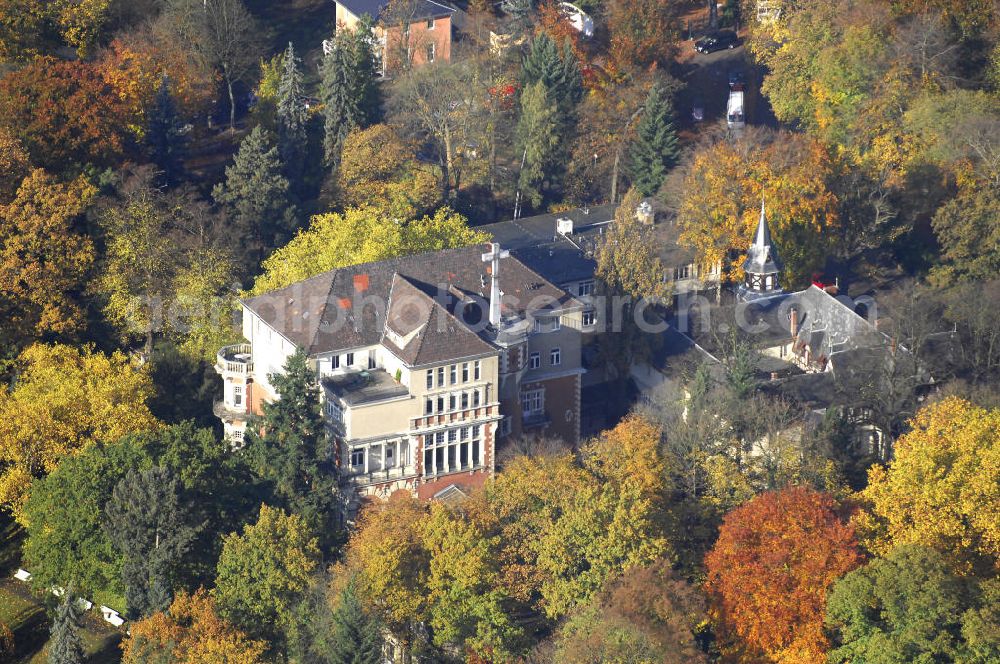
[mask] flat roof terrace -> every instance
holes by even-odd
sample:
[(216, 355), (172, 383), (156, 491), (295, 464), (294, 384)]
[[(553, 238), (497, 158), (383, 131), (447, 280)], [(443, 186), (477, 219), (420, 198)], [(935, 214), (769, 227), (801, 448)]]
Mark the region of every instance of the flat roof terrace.
[(321, 383), (328, 392), (340, 399), (349, 406), (355, 406), (404, 397), (409, 394), (408, 388), (397, 381), (385, 371), (380, 369), (369, 370), (327, 375), (322, 378)]

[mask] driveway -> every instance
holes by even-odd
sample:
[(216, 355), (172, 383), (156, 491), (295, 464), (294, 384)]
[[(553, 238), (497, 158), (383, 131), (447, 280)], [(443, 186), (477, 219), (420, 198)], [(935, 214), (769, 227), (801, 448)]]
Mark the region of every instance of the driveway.
[[(745, 82), (745, 111), (748, 125), (761, 125), (775, 128), (779, 125), (768, 102), (760, 93), (760, 87), (763, 76), (762, 68), (755, 65), (743, 45), (733, 49), (726, 49), (707, 54), (694, 52), (693, 41), (681, 42), (681, 53), (678, 59), (678, 75), (687, 85), (677, 96), (677, 114), (680, 127), (697, 135), (708, 128), (725, 122), (725, 114), (729, 91), (729, 74), (733, 71), (740, 71)], [(692, 109), (695, 99), (701, 99), (704, 109), (704, 120), (700, 123), (695, 123), (692, 118)]]

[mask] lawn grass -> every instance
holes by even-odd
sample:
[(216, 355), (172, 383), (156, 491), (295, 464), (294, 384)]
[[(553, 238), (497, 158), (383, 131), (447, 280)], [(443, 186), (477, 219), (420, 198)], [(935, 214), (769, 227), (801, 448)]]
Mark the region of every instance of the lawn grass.
[[(33, 595), (29, 585), (11, 578), (21, 563), (21, 545), (26, 534), (6, 513), (0, 513), (0, 621), (9, 626), (14, 635), (15, 650), (13, 656), (4, 658), (4, 664), (45, 664), (47, 660), (46, 644), (49, 638), (50, 624), (43, 599)], [(94, 610), (84, 613), (83, 624), (80, 633), (83, 641), (87, 662), (95, 664), (114, 664), (121, 661), (120, 642), (123, 634), (104, 622), (100, 614)]]

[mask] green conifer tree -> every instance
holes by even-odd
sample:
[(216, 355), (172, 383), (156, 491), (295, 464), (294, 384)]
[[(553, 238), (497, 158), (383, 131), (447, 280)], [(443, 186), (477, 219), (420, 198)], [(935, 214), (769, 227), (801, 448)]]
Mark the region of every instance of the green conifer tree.
[(52, 624), (48, 649), (48, 664), (81, 664), (84, 660), (84, 653), (82, 640), (79, 634), (79, 616), (72, 590), (64, 593), (62, 600), (58, 606)]
[(278, 88), (276, 120), (277, 119), (279, 153), (285, 169), (285, 174), (293, 185), (300, 180), (306, 158), (308, 138), (307, 134), (308, 112), (304, 100), (303, 78), (300, 68), (300, 61), (295, 53), (293, 45), (290, 41), (282, 59), (283, 69)]
[(556, 105), (550, 98), (544, 83), (539, 81), (526, 88), (522, 94), (522, 110), (517, 129), (518, 152), (523, 155), (523, 166), (519, 175), (518, 184), (522, 194), (529, 199), (534, 207), (541, 205), (544, 197), (543, 186), (547, 180), (552, 187), (556, 184), (562, 169), (559, 157), (559, 147), (561, 143), (560, 126)]
[(576, 106), (583, 97), (582, 78), (576, 58), (568, 41), (564, 45), (562, 53), (556, 43), (546, 34), (542, 33), (532, 41), (531, 47), (523, 62), (522, 77), (525, 88), (535, 83), (543, 83), (551, 99), (557, 106), (561, 114), (561, 121), (565, 126), (572, 123)]
[(180, 502), (178, 480), (171, 471), (163, 467), (155, 467), (139, 472), (132, 470), (114, 487), (112, 497), (105, 510), (105, 529), (111, 542), (124, 558), (122, 573), (128, 618), (136, 619), (166, 608), (172, 600), (173, 576), (181, 557), (187, 550), (195, 535), (185, 508)]
[(162, 179), (166, 185), (175, 184), (183, 174), (183, 159), (185, 155), (187, 142), (182, 130), (182, 125), (176, 105), (170, 92), (170, 81), (168, 75), (163, 75), (153, 105), (149, 113), (145, 141), (151, 161), (159, 167), (163, 174)]
[(356, 585), (353, 579), (342, 592), (339, 605), (333, 616), (333, 630), (329, 661), (333, 664), (379, 664), (383, 661), (382, 654), (383, 640), (380, 627), (376, 619), (365, 612), (356, 594)]
[(654, 83), (648, 94), (641, 117), (636, 128), (636, 136), (629, 150), (627, 168), (634, 187), (644, 196), (652, 196), (660, 187), (668, 172), (677, 162), (679, 151), (678, 144), (673, 122), (671, 105), (662, 86)]
[(339, 162), (340, 151), (347, 134), (356, 127), (365, 127), (377, 120), (379, 104), (375, 80), (376, 76), (374, 51), (371, 36), (372, 22), (366, 16), (352, 29), (338, 29), (329, 44), (329, 48), (321, 65), (321, 90), (324, 103), (324, 154), (328, 164), (335, 165)]
[(216, 185), (213, 191), (213, 199), (224, 208), (247, 244), (261, 252), (265, 247), (272, 247), (292, 234), (295, 228), (295, 211), (289, 200), (289, 182), (283, 173), (277, 147), (272, 145), (269, 135), (259, 126), (243, 139), (233, 164), (227, 167), (225, 181)]
[(332, 447), (327, 435), (321, 409), (318, 382), (304, 351), (300, 349), (287, 360), (282, 374), (269, 374), (269, 380), (280, 396), (279, 400), (263, 405), (263, 416), (246, 428), (244, 453), (255, 473), (271, 485), (274, 496), (274, 503), (292, 513), (300, 515), (313, 530), (321, 536), (321, 543), (325, 548), (335, 540), (334, 521), (336, 502)]

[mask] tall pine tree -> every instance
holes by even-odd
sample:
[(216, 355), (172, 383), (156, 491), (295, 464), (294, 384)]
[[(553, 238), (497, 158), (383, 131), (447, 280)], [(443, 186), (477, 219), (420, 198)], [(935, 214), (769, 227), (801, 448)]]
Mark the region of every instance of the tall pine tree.
[(185, 508), (179, 501), (180, 488), (177, 479), (171, 471), (163, 467), (154, 467), (141, 472), (131, 471), (114, 487), (112, 497), (105, 510), (105, 529), (112, 543), (124, 558), (122, 573), (125, 588), (126, 612), (130, 618), (136, 619), (167, 608), (172, 600), (174, 573), (182, 556), (187, 550), (195, 535)]
[(269, 374), (268, 379), (280, 396), (280, 400), (264, 404), (262, 417), (247, 427), (244, 452), (255, 473), (271, 485), (275, 504), (301, 517), (320, 536), (322, 545), (329, 546), (335, 539), (333, 519), (336, 506), (334, 471), (332, 460), (332, 444), (326, 433), (320, 402), (318, 382), (304, 351), (300, 349), (286, 361), (283, 374)]
[(258, 125), (243, 139), (233, 165), (226, 167), (226, 182), (217, 184), (213, 190), (213, 199), (224, 208), (246, 243), (260, 252), (285, 240), (295, 229), (295, 210), (289, 200), (289, 183), (283, 172), (277, 147), (272, 145), (269, 135)]
[(278, 89), (276, 118), (277, 120), (279, 153), (285, 169), (285, 173), (292, 186), (296, 186), (301, 177), (305, 163), (308, 138), (307, 134), (308, 110), (303, 99), (303, 76), (300, 70), (300, 62), (294, 51), (293, 45), (290, 41), (282, 59), (283, 69)]
[(321, 64), (322, 94), (324, 105), (324, 151), (327, 164), (337, 165), (344, 139), (351, 130), (357, 127), (365, 127), (377, 120), (379, 103), (376, 85), (375, 58), (371, 35), (372, 24), (366, 16), (352, 28), (339, 28), (329, 43), (329, 48)]
[(518, 185), (521, 193), (529, 199), (534, 207), (541, 205), (544, 197), (544, 185), (547, 180), (551, 186), (558, 181), (558, 177), (562, 170), (559, 148), (562, 142), (557, 107), (550, 97), (544, 84), (540, 81), (531, 85), (524, 90), (521, 101), (522, 110), (517, 129), (518, 152), (523, 155), (523, 164), (519, 176)]
[(382, 654), (383, 639), (381, 633), (381, 629), (377, 620), (365, 612), (356, 594), (356, 585), (353, 579), (342, 592), (339, 605), (333, 616), (333, 630), (329, 658), (330, 664), (379, 664), (383, 661)]
[(582, 77), (576, 58), (573, 53), (571, 45), (567, 40), (561, 53), (557, 44), (544, 32), (532, 41), (530, 49), (523, 62), (522, 76), (525, 87), (538, 82), (543, 83), (552, 101), (556, 104), (561, 115), (561, 121), (567, 125), (572, 123), (575, 109), (583, 96)]
[(183, 161), (186, 151), (186, 138), (182, 131), (182, 124), (173, 98), (170, 92), (170, 81), (168, 75), (163, 75), (153, 105), (149, 112), (145, 140), (150, 160), (159, 167), (163, 174), (162, 178), (165, 184), (170, 185), (175, 184), (183, 173)]
[(79, 634), (79, 616), (72, 590), (64, 593), (62, 600), (58, 606), (52, 624), (48, 649), (48, 664), (81, 664), (84, 660), (84, 653), (82, 640)]
[(634, 186), (643, 196), (651, 196), (656, 193), (670, 169), (676, 165), (679, 153), (678, 143), (673, 123), (672, 106), (662, 86), (657, 83), (652, 86), (648, 94), (641, 117), (636, 128), (636, 135), (628, 154), (627, 170)]

